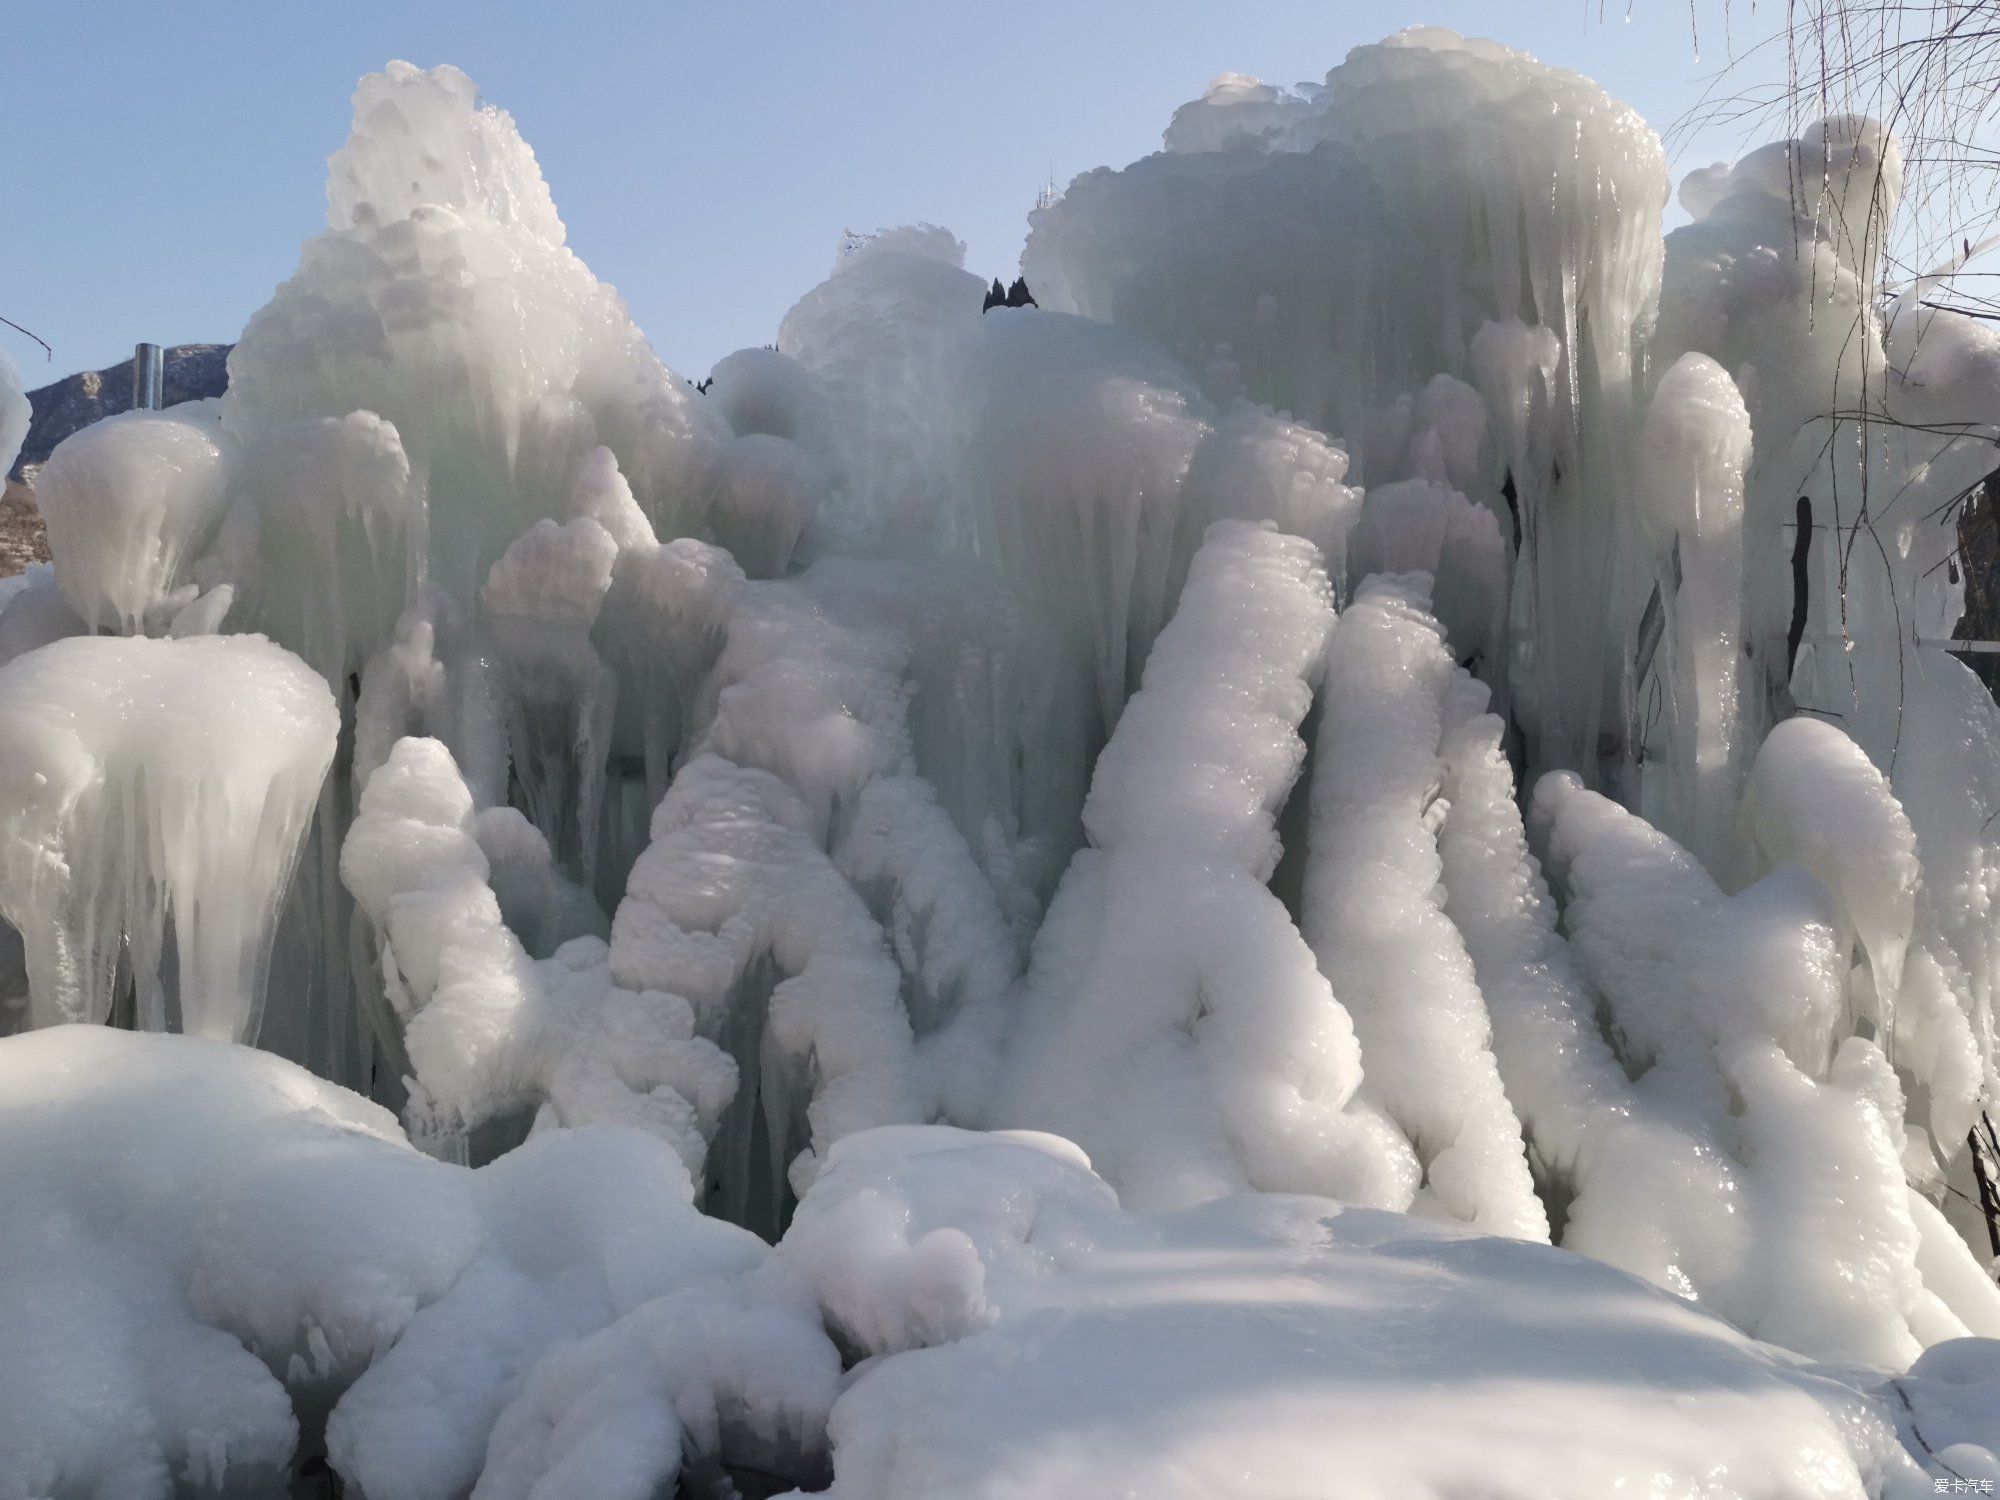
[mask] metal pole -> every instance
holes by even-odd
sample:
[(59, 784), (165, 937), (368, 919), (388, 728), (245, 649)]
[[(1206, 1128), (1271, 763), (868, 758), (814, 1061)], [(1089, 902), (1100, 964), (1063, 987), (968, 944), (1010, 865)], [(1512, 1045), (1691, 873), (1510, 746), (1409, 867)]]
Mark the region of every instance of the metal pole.
[(164, 351), (161, 346), (151, 343), (140, 343), (135, 346), (133, 365), (133, 408), (141, 410), (160, 410), (164, 405)]

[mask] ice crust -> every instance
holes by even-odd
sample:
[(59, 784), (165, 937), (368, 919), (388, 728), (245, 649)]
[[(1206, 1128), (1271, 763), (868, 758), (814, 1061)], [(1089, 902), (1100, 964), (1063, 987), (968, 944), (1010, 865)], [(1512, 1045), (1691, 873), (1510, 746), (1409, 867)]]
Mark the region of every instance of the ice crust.
[[(62, 443), (39, 477), (54, 560), (0, 589), (0, 1496), (324, 1495), (323, 1463), (361, 1500), (825, 1493), (857, 1496), (1680, 1495), (1908, 1500), (1942, 1479), (2000, 1479), (2000, 1306), (1974, 1148), (1999, 1090), (2000, 712), (1944, 644), (1964, 609), (1955, 520), (2000, 437), (2000, 334), (1927, 296), (1957, 264), (1886, 290), (1871, 228), (1896, 209), (1900, 148), (1875, 122), (1838, 118), (1682, 182), (1690, 223), (1664, 237), (1665, 158), (1651, 129), (1592, 83), (1496, 44), (1420, 29), (1365, 48), (1295, 90), (1227, 74), (1172, 117), (1161, 153), (1084, 175), (1032, 213), (1023, 268), (1038, 305), (992, 307), (952, 233), (928, 224), (852, 236), (763, 347), (732, 353), (699, 386), (671, 372), (572, 249), (531, 150), (461, 72), (396, 64), (361, 81), (320, 233), (235, 346), (226, 398), (105, 420)], [(26, 405), (0, 365), (0, 457), (19, 447)]]

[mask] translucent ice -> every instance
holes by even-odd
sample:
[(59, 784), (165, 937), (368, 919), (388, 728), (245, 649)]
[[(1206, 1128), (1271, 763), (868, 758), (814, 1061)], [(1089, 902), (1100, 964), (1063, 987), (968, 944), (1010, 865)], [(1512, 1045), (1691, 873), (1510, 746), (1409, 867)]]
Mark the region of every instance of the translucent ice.
[(25, 935), (35, 1021), (106, 1020), (129, 984), (138, 1025), (250, 1041), (257, 1036), (274, 925), (334, 748), (339, 716), (323, 681), (289, 653), (254, 635), (174, 639), (78, 637), (55, 642), (0, 669), (0, 909)]

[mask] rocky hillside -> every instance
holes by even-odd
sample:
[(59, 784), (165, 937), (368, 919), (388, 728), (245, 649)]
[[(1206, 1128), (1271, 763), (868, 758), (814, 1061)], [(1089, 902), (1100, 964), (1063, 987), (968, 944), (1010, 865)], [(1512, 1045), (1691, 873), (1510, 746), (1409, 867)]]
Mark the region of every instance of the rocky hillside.
[[(132, 402), (132, 365), (130, 359), (102, 370), (81, 372), (29, 393), (32, 415), (29, 431), (10, 478), (32, 483), (32, 473), (65, 437), (100, 418), (130, 409)], [(225, 344), (191, 344), (171, 347), (164, 352), (164, 397), (166, 405), (223, 394), (227, 384), (227, 358), (232, 346)]]

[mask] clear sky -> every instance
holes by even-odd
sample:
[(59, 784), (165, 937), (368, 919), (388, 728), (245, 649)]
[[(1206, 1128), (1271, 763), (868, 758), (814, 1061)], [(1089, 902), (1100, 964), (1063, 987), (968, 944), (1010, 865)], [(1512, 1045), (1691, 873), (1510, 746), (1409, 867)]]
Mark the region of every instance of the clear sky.
[[(134, 342), (228, 341), (294, 266), (300, 241), (324, 226), (324, 158), (344, 140), (355, 78), (393, 58), (458, 64), (515, 117), (538, 154), (577, 253), (620, 290), (667, 363), (695, 377), (733, 348), (770, 341), (784, 309), (827, 271), (841, 233), (929, 219), (960, 234), (980, 275), (1011, 274), (1039, 184), (1151, 152), (1173, 109), (1226, 69), (1283, 82), (1320, 78), (1352, 46), (1420, 22), (1491, 36), (1596, 78), (1664, 130), (1695, 101), (1724, 54), (1722, 0), (1696, 0), (1704, 33), (1698, 60), (1686, 1), (1558, 0), (1014, 0), (977, 7), (942, 0), (397, 0), (15, 0), (1, 24), (8, 64), (0, 92), (0, 311), (55, 345), (55, 359), (4, 327), (0, 339), (31, 385), (127, 357)], [(1737, 151), (1737, 139), (1706, 136), (1681, 155), (1675, 173)], [(1736, 4), (1737, 46), (1758, 19)]]

